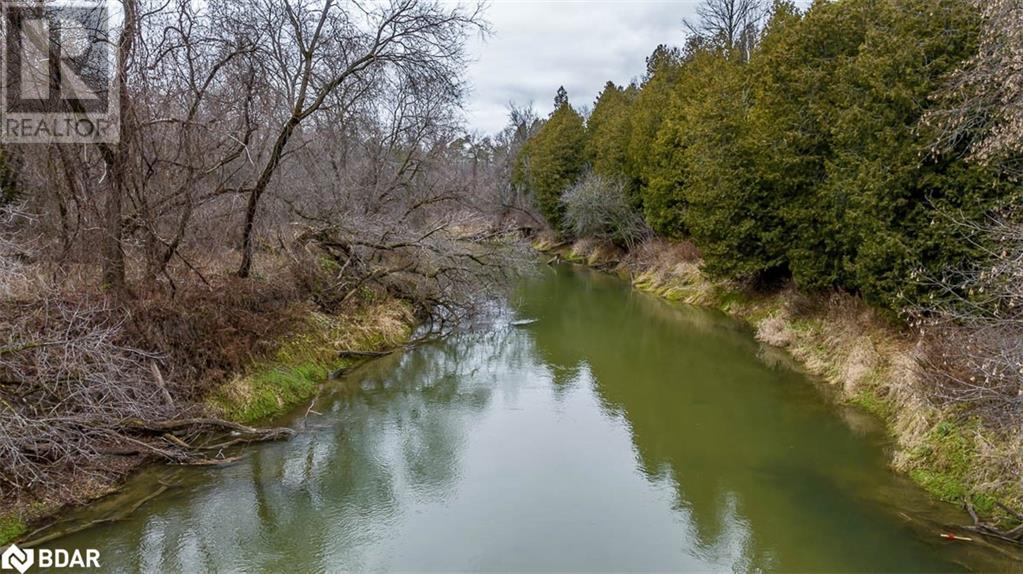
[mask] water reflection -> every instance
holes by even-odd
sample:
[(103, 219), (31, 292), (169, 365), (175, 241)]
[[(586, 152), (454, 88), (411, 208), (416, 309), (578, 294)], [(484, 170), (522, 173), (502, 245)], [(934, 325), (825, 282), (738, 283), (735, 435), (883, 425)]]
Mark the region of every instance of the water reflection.
[[(540, 320), (524, 329), (500, 326), (372, 363), (322, 397), (306, 418), (294, 422), (303, 431), (291, 442), (255, 447), (244, 461), (228, 468), (189, 471), (174, 478), (177, 486), (125, 521), (90, 529), (55, 545), (101, 548), (103, 565), (117, 571), (232, 571), (449, 570), (950, 571), (961, 561), (991, 566), (913, 526), (947, 512), (885, 469), (880, 435), (865, 425), (853, 433), (810, 382), (784, 365), (759, 358), (760, 349), (742, 327), (713, 313), (670, 305), (633, 293), (613, 278), (568, 269), (528, 282), (517, 301), (517, 313)], [(169, 476), (157, 468), (132, 483), (138, 492)], [(899, 518), (899, 511), (913, 513), (912, 523)]]

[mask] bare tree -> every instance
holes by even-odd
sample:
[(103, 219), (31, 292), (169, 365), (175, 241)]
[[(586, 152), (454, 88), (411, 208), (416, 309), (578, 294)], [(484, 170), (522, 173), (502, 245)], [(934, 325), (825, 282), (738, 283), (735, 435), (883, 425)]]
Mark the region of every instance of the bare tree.
[(697, 21), (684, 20), (683, 24), (692, 36), (707, 44), (717, 46), (739, 54), (745, 59), (749, 58), (756, 43), (760, 24), (766, 13), (766, 0), (704, 0), (696, 9)]
[[(125, 0), (114, 75), (121, 108), (121, 140), (116, 144), (38, 146), (19, 150), (24, 205), (5, 203), (0, 230), (0, 497), (97, 467), (93, 462), (108, 455), (139, 454), (181, 462), (206, 462), (222, 443), (208, 439), (224, 430), (239, 434), (227, 442), (283, 437), (212, 418), (201, 401), (225, 374), (247, 366), (267, 332), (287, 334), (295, 303), (316, 304), (324, 311), (344, 312), (381, 293), (411, 302), (424, 318), (443, 330), (491, 295), (519, 254), (503, 247), (504, 228), (493, 223), (495, 210), (484, 197), (493, 187), (500, 148), (486, 138), (465, 138), (460, 121), (464, 39), (470, 31), (485, 29), (476, 5), (465, 7), (440, 1), (396, 0), (381, 3), (292, 1), (276, 2)], [(271, 280), (237, 280), (251, 271), (256, 236), (275, 242)], [(225, 274), (238, 224), (242, 224), (243, 262), (237, 274)], [(207, 342), (216, 333), (232, 333), (222, 349)]]
[(523, 226), (534, 230), (546, 228), (546, 224), (533, 201), (533, 194), (523, 186), (515, 184), (513, 174), (515, 163), (523, 146), (540, 128), (542, 123), (531, 102), (523, 107), (509, 102), (508, 111), (508, 123), (505, 128), (497, 137), (493, 165), (497, 175), (498, 185), (491, 187), (500, 194), (497, 203), (502, 209), (502, 218), (521, 222)]
[[(238, 271), (239, 276), (246, 277), (251, 270), (253, 228), (260, 200), (279, 166), (294, 132), (306, 120), (326, 105), (351, 105), (343, 97), (367, 92), (373, 74), (397, 73), (416, 79), (454, 78), (463, 62), (462, 54), (466, 28), (482, 26), (479, 6), (472, 10), (449, 9), (437, 1), (393, 0), (382, 6), (363, 8), (359, 3), (341, 4), (328, 0), (325, 4), (303, 0), (259, 3), (254, 11), (259, 24), (276, 31), (267, 35), (268, 42), (261, 47), (269, 61), (270, 75), (286, 95), (289, 113), (277, 129), (272, 145), (253, 183), (247, 188), (248, 200), (242, 234), (242, 261)], [(339, 93), (341, 101), (329, 101)]]
[(119, 115), (123, 119), (119, 125), (120, 134), (119, 142), (113, 145), (101, 144), (100, 151), (107, 168), (110, 172), (109, 185), (105, 207), (105, 236), (102, 244), (103, 270), (103, 282), (115, 296), (123, 296), (127, 288), (124, 253), (122, 249), (123, 223), (122, 203), (128, 191), (128, 149), (131, 109), (128, 87), (130, 63), (135, 45), (138, 31), (138, 0), (123, 0), (123, 26), (116, 45), (116, 61), (113, 79), (118, 96)]
[(945, 91), (939, 95), (940, 106), (924, 119), (941, 127), (941, 137), (933, 151), (943, 153), (965, 153), (974, 160), (998, 166), (1011, 175), (1017, 177), (1023, 175), (1023, 92), (1019, 88), (1023, 81), (1023, 5), (1017, 0), (974, 0), (984, 21), (978, 52), (954, 73)]

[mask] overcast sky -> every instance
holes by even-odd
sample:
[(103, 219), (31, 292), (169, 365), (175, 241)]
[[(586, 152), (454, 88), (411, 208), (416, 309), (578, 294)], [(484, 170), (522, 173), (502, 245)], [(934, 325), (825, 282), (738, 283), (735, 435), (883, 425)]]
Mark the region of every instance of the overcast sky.
[(474, 60), (467, 72), (472, 91), (467, 108), (469, 129), (489, 133), (499, 131), (506, 123), (508, 102), (526, 104), (532, 101), (541, 117), (550, 113), (555, 92), (563, 84), (574, 107), (590, 106), (605, 82), (609, 80), (622, 84), (642, 75), (646, 58), (659, 43), (681, 45), (683, 38), (682, 19), (693, 15), (698, 0), (629, 1), (625, 0), (584, 1), (566, 0), (492, 0), (487, 12), (494, 34), (484, 41), (475, 40), (471, 49)]

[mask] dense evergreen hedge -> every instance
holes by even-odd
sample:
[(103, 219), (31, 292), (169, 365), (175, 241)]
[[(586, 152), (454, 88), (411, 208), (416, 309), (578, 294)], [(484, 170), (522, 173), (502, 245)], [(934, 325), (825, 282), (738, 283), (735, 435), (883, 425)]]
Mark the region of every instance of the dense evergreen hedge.
[(778, 1), (751, 56), (710, 43), (691, 42), (683, 51), (659, 46), (648, 60), (648, 72), (640, 84), (623, 88), (608, 82), (596, 101), (586, 126), (561, 89), (555, 110), (519, 158), (518, 182), (533, 190), (542, 212), (557, 229), (562, 222), (557, 199), (588, 164), (602, 176), (620, 178), (648, 223), (658, 234), (693, 240), (703, 252), (706, 272), (729, 280), (788, 275), (804, 289), (844, 288), (893, 311), (931, 295), (915, 277), (939, 274), (973, 256), (975, 247), (961, 236), (959, 220), (977, 220), (1020, 198), (1021, 186), (982, 166), (965, 162), (963, 149), (932, 153), (937, 136), (920, 118), (935, 105), (950, 73), (977, 51), (980, 20), (973, 5), (965, 0), (845, 0), (841, 2), (816, 2), (805, 12)]

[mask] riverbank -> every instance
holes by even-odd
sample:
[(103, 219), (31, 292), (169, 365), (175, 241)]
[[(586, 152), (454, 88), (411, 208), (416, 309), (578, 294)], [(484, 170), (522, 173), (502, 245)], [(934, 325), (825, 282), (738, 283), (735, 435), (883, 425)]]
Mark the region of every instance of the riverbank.
[[(130, 481), (118, 496), (65, 517), (65, 531), (130, 507), (162, 481), (174, 486), (123, 520), (77, 532), (46, 547), (99, 549), (104, 567), (116, 571), (460, 571), (857, 572), (1011, 572), (1014, 564), (987, 545), (943, 542), (935, 534), (962, 516), (887, 468), (877, 421), (859, 409), (836, 406), (778, 353), (767, 362), (743, 325), (715, 310), (662, 303), (610, 275), (577, 266), (559, 265), (517, 280), (507, 303), (471, 328), (366, 364), (287, 415), (302, 432), (288, 442), (254, 444), (243, 461), (218, 469), (154, 467)], [(195, 553), (193, 540), (217, 552)], [(513, 327), (512, 318), (536, 320)]]
[(983, 514), (1005, 522), (1013, 519), (995, 504), (997, 500), (1015, 509), (1023, 506), (1023, 437), (995, 433), (977, 421), (934, 406), (928, 399), (919, 365), (920, 337), (886, 319), (855, 297), (839, 293), (809, 296), (787, 287), (759, 293), (736, 285), (712, 281), (701, 272), (698, 250), (689, 245), (653, 239), (629, 253), (589, 239), (567, 244), (540, 239), (533, 247), (566, 260), (613, 272), (630, 281), (635, 288), (674, 301), (717, 308), (750, 324), (760, 342), (787, 350), (807, 371), (835, 386), (841, 400), (861, 406), (881, 418), (893, 439), (891, 467), (909, 476), (937, 498), (956, 505), (970, 502)]
[(337, 315), (309, 312), (300, 331), (281, 344), (270, 358), (258, 361), (215, 391), (205, 402), (213, 411), (230, 420), (245, 424), (266, 421), (287, 412), (300, 403), (313, 397), (323, 382), (344, 372), (358, 361), (354, 354), (380, 352), (393, 349), (407, 342), (411, 334), (414, 319), (407, 303), (389, 299), (358, 308), (349, 313)]
[[(407, 303), (390, 298), (354, 303), (343, 312), (327, 314), (302, 305), (292, 306), (288, 313), (296, 315), (292, 328), (278, 337), (260, 342), (266, 350), (256, 354), (249, 363), (205, 395), (196, 407), (203, 413), (241, 424), (262, 426), (314, 397), (323, 383), (353, 366), (360, 360), (353, 355), (391, 350), (407, 342), (414, 326), (413, 312)], [(49, 491), (37, 496), (25, 496), (0, 513), (0, 546), (24, 537), (36, 527), (50, 518), (71, 508), (92, 502), (116, 492), (123, 480), (152, 460), (145, 455), (107, 457), (108, 473), (70, 480), (55, 492)]]

